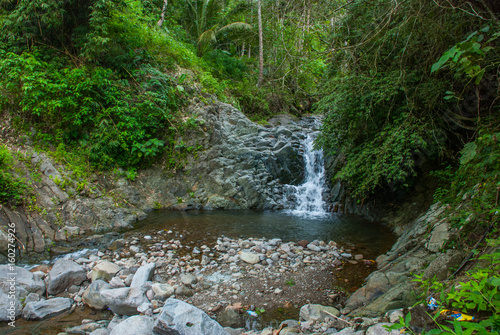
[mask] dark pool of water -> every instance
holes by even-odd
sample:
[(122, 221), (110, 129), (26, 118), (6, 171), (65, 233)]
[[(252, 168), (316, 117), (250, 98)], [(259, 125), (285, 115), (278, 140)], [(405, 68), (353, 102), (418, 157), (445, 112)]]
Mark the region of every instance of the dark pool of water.
[(284, 242), (305, 240), (310, 241), (314, 240), (335, 241), (342, 244), (369, 245), (371, 249), (385, 252), (394, 241), (394, 237), (388, 228), (366, 220), (361, 217), (353, 215), (343, 215), (332, 213), (319, 217), (301, 217), (292, 215), (282, 211), (259, 211), (243, 210), (233, 211), (225, 210), (223, 211), (160, 211), (150, 214), (147, 219), (137, 222), (131, 233), (141, 232), (145, 234), (164, 229), (182, 233), (185, 239), (199, 243), (204, 241), (208, 243), (214, 242), (216, 238), (223, 235), (232, 238), (281, 238)]

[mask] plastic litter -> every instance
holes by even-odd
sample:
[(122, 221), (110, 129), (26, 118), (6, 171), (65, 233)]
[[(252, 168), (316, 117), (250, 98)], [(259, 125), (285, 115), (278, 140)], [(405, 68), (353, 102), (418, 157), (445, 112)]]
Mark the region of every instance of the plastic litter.
[(258, 314), (256, 312), (248, 310), (247, 313), (248, 314), (253, 317), (258, 317)]
[[(445, 315), (458, 321), (470, 321), (474, 320), (474, 317), (460, 312), (448, 310), (449, 309), (444, 309), (440, 311), (440, 315)], [(428, 310), (432, 311), (436, 311), (439, 307), (438, 303), (435, 298), (434, 299), (431, 295), (427, 300), (427, 306)]]
[(434, 311), (439, 307), (435, 298), (431, 297), (429, 297), (428, 300), (427, 308), (431, 311)]
[(449, 313), (452, 313), (448, 315), (448, 316), (457, 320), (458, 321), (470, 321), (474, 320), (474, 317), (466, 314), (461, 313), (461, 312), (447, 310), (445, 309), (440, 312), (441, 315)]

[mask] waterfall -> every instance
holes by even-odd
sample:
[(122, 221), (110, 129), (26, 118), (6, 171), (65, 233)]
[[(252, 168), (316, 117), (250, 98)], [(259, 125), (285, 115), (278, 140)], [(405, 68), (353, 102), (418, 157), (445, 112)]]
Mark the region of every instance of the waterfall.
[(322, 150), (314, 150), (314, 135), (308, 135), (303, 144), (304, 149), (305, 175), (304, 181), (300, 186), (288, 185), (288, 197), (295, 198), (295, 207), (289, 211), (289, 213), (300, 216), (323, 216), (327, 213), (325, 210), (325, 202), (323, 199), (323, 195), (325, 183), (325, 170)]

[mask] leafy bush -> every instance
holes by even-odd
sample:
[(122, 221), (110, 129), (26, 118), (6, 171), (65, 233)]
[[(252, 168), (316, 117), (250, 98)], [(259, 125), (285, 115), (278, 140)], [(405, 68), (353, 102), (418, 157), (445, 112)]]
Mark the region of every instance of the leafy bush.
[(13, 161), (12, 155), (8, 149), (5, 145), (0, 145), (0, 204), (9, 202), (16, 203), (20, 202), (24, 194), (25, 186), (22, 180), (19, 179), (12, 175), (10, 171), (12, 167)]
[[(461, 152), (460, 166), (454, 170), (448, 169), (438, 174), (445, 177), (442, 186), (438, 189), (439, 193), (436, 199), (449, 205), (447, 216), (454, 226), (462, 229), (463, 236), (467, 231), (477, 232), (479, 227), (484, 231), (488, 225), (498, 226), (499, 220), (498, 215), (500, 211), (499, 196), (500, 183), (499, 179), (500, 169), (500, 148), (499, 144), (500, 132), (495, 132), (481, 130), (476, 140), (467, 144)], [(478, 238), (475, 234), (472, 238)]]
[(109, 166), (116, 164), (123, 166), (146, 164), (163, 151), (166, 142), (175, 135), (174, 118), (179, 101), (176, 91), (172, 89), (171, 78), (148, 65), (144, 65), (130, 72), (130, 79), (122, 79), (109, 69), (98, 67), (62, 67), (58, 64), (41, 61), (43, 50), (36, 50), (32, 53), (24, 53), (20, 55), (2, 52), (0, 63), (0, 81), (4, 89), (0, 106), (15, 111), (19, 110), (19, 116), (23, 121), (36, 125), (40, 132), (50, 134), (57, 143), (63, 142), (82, 147), (96, 165)]
[(219, 78), (227, 79), (242, 80), (247, 73), (247, 67), (244, 61), (240, 59), (235, 57), (231, 57), (229, 52), (217, 49), (209, 52), (205, 54), (203, 58), (210, 64), (211, 68), (211, 72)]

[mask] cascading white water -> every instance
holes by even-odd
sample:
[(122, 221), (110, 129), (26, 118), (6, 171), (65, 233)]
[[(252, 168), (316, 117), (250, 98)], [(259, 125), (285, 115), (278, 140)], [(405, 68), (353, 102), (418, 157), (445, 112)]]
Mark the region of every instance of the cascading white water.
[(314, 150), (314, 135), (308, 135), (303, 144), (304, 148), (305, 174), (304, 182), (298, 186), (289, 185), (289, 193), (292, 193), (295, 198), (295, 207), (289, 211), (292, 214), (300, 216), (323, 216), (327, 214), (325, 210), (325, 203), (322, 196), (324, 191), (325, 181), (325, 170), (322, 150)]

